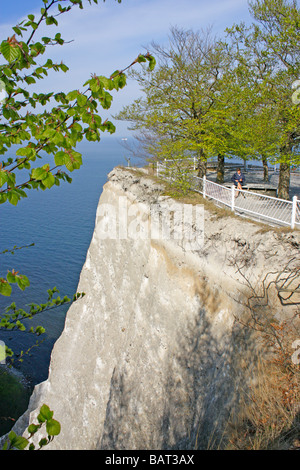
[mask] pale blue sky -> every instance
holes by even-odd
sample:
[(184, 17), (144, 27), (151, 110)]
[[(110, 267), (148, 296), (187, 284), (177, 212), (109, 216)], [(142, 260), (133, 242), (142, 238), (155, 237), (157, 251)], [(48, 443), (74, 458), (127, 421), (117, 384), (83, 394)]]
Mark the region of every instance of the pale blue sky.
[[(198, 30), (212, 26), (212, 31), (217, 35), (222, 35), (226, 27), (242, 21), (249, 22), (250, 18), (247, 0), (125, 0), (120, 4), (114, 0), (98, 1), (98, 5), (89, 5), (88, 1), (84, 0), (85, 7), (83, 11), (76, 7), (69, 13), (59, 17), (59, 27), (44, 28), (40, 34), (48, 36), (59, 31), (64, 39), (74, 41), (62, 47), (50, 48), (49, 55), (53, 60), (62, 61), (70, 67), (70, 71), (66, 74), (61, 73), (57, 74), (53, 73), (45, 80), (39, 84), (40, 90), (45, 90), (65, 91), (80, 87), (94, 73), (101, 75), (110, 75), (114, 70), (123, 68), (130, 64), (153, 40), (159, 44), (167, 43), (170, 26), (176, 26), (186, 29)], [(0, 22), (1, 40), (13, 34), (11, 28), (29, 13), (38, 14), (43, 4), (42, 0), (0, 0)], [(125, 105), (130, 103), (141, 94), (135, 83), (129, 82), (127, 87), (115, 95), (111, 113), (115, 113)], [(121, 123), (116, 123), (120, 134), (126, 133), (126, 127)], [(102, 111), (101, 116), (108, 117)], [(41, 63), (45, 60), (41, 58)]]

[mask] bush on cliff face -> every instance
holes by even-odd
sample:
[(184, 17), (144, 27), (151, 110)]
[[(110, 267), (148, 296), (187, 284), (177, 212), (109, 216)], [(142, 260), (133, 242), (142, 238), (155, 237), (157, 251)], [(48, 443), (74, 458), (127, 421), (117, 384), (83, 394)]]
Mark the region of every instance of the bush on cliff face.
[[(253, 285), (245, 273), (245, 258), (250, 254), (248, 248), (240, 251), (239, 261), (234, 260), (233, 265), (251, 290), (251, 294), (245, 304), (245, 317), (242, 322), (245, 328), (249, 328), (255, 333), (256, 343), (256, 349), (259, 353), (259, 357), (254, 382), (246, 392), (242, 393), (240, 413), (229, 425), (229, 449), (253, 450), (280, 449), (300, 449), (300, 329), (299, 325), (300, 311), (300, 300), (299, 283), (300, 265), (299, 260), (292, 257), (280, 273), (271, 272), (267, 274), (258, 288)], [(270, 300), (273, 291), (279, 299), (283, 309), (281, 315), (276, 315), (274, 303)], [(280, 317), (284, 314), (285, 318)]]
[[(242, 399), (241, 412), (237, 421), (231, 425), (230, 449), (246, 450), (289, 449), (300, 449), (300, 382), (299, 365), (292, 362), (293, 350), (288, 351), (288, 356), (279, 350), (273, 356), (267, 360), (263, 358), (259, 361), (257, 374), (256, 383)], [(283, 325), (281, 330), (286, 331)]]

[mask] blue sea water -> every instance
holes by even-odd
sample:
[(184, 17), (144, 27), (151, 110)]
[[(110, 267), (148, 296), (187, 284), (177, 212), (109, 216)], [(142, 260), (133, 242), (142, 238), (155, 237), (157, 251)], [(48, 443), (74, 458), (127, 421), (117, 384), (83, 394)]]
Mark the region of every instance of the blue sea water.
[[(14, 284), (11, 297), (0, 296), (0, 312), (13, 301), (20, 307), (24, 308), (30, 302), (42, 303), (47, 301), (47, 289), (57, 286), (61, 296), (66, 295), (70, 297), (76, 292), (80, 273), (85, 260), (94, 229), (96, 210), (103, 186), (107, 180), (107, 175), (117, 164), (126, 165), (126, 152), (115, 136), (103, 138), (99, 143), (84, 142), (78, 145), (77, 150), (83, 153), (83, 164), (80, 170), (71, 172), (72, 184), (62, 182), (60, 186), (44, 191), (30, 190), (27, 198), (22, 200), (15, 207), (7, 203), (0, 205), (0, 251), (34, 243), (34, 246), (15, 251), (13, 255), (6, 253), (0, 255), (0, 277), (6, 276), (7, 270), (15, 269), (29, 278), (31, 285), (23, 292)], [(37, 347), (33, 347), (22, 362), (15, 361), (14, 365), (34, 384), (47, 379), (50, 356), (53, 345), (63, 330), (65, 318), (69, 305), (64, 306), (40, 314), (25, 323), (30, 327), (40, 325), (46, 328), (46, 333), (38, 338), (30, 333), (14, 331), (0, 331), (0, 339), (16, 353), (27, 350), (39, 339), (44, 341)]]

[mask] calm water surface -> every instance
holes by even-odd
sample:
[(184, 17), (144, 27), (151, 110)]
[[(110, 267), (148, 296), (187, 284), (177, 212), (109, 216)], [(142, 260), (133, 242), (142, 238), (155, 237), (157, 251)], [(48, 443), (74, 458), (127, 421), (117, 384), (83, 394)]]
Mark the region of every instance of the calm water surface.
[[(16, 207), (6, 204), (0, 206), (0, 224), (1, 230), (0, 251), (11, 248), (15, 245), (20, 246), (35, 243), (32, 247), (15, 251), (15, 255), (5, 254), (0, 255), (0, 275), (5, 276), (8, 270), (14, 269), (27, 276), (32, 284), (23, 292), (13, 285), (13, 292), (10, 298), (0, 296), (0, 312), (14, 300), (19, 308), (31, 302), (41, 303), (47, 301), (47, 289), (57, 287), (61, 296), (67, 295), (71, 297), (76, 291), (80, 274), (94, 230), (96, 210), (103, 186), (107, 180), (107, 174), (118, 164), (125, 165), (124, 150), (115, 137), (107, 138), (96, 144), (90, 143), (81, 144), (76, 148), (83, 153), (83, 164), (80, 170), (72, 172), (73, 184), (61, 182), (61, 186), (44, 191), (29, 191), (27, 199), (21, 200)], [(46, 333), (38, 338), (45, 341), (38, 347), (34, 347), (22, 363), (16, 363), (17, 368), (32, 380), (33, 385), (47, 379), (50, 355), (54, 343), (61, 333), (64, 326), (65, 316), (69, 306), (65, 306), (40, 314), (26, 324), (30, 326), (43, 325), (46, 329)], [(0, 339), (16, 352), (26, 350), (36, 342), (37, 337), (27, 333), (0, 332)]]

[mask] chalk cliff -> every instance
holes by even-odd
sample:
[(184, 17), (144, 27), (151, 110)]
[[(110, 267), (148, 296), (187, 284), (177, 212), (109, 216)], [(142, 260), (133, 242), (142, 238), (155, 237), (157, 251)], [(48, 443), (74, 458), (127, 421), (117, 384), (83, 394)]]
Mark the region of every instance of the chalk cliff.
[[(61, 434), (46, 448), (55, 449), (183, 449), (221, 447), (226, 423), (238, 406), (240, 393), (253, 378), (253, 358), (257, 349), (250, 333), (236, 318), (243, 318), (249, 285), (258, 286), (268, 272), (280, 272), (288, 260), (299, 255), (299, 232), (279, 234), (272, 230), (263, 233), (259, 225), (200, 207), (193, 220), (186, 205), (162, 194), (163, 185), (141, 171), (116, 168), (110, 174), (99, 202), (93, 236), (80, 277), (78, 292), (85, 292), (86, 296), (72, 305), (67, 314), (63, 332), (53, 348), (48, 380), (35, 387), (28, 410), (17, 422), (14, 430), (21, 432), (35, 417), (40, 406), (46, 402), (54, 412), (54, 416), (61, 424)], [(275, 293), (270, 293), (270, 301), (274, 302), (275, 315), (283, 315), (283, 308), (277, 300)], [(185, 228), (179, 237), (178, 230)]]

